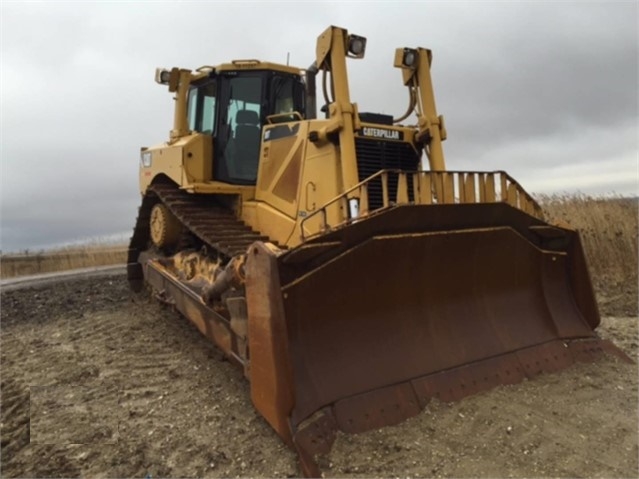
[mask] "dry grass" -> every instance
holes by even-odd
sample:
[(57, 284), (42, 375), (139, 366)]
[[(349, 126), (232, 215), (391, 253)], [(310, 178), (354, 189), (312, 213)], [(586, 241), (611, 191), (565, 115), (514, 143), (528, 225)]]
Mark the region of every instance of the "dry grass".
[(4, 279), (13, 277), (100, 266), (119, 264), (125, 264), (127, 247), (123, 245), (111, 246), (99, 245), (80, 246), (34, 253), (27, 251), (23, 253), (2, 255), (0, 259), (0, 278)]
[(626, 314), (637, 315), (638, 281), (638, 260), (639, 200), (635, 198), (614, 197), (610, 198), (600, 198), (583, 195), (543, 196), (538, 198), (550, 220), (560, 221), (579, 231), (588, 261), (591, 277), (598, 295), (600, 305), (604, 314)]

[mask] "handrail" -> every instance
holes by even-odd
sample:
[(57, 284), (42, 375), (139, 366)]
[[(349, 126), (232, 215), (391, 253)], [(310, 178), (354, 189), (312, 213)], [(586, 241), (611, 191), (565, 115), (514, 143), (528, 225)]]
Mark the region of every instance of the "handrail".
[[(302, 239), (306, 240), (318, 235), (346, 225), (368, 216), (402, 204), (472, 204), (504, 202), (536, 218), (543, 219), (543, 212), (541, 207), (521, 186), (517, 181), (501, 170), (488, 172), (474, 171), (424, 171), (410, 172), (393, 169), (379, 171), (329, 201), (321, 207), (306, 216), (301, 222)], [(341, 201), (343, 211), (349, 212), (347, 198), (359, 198), (359, 215), (354, 218), (348, 218), (331, 225), (328, 221), (327, 209)], [(369, 196), (369, 188), (376, 180), (381, 181), (382, 204), (370, 209)], [(319, 215), (323, 216), (319, 231), (311, 234), (305, 234), (305, 222)], [(392, 183), (396, 183), (392, 189), (389, 184), (389, 177), (393, 178)]]

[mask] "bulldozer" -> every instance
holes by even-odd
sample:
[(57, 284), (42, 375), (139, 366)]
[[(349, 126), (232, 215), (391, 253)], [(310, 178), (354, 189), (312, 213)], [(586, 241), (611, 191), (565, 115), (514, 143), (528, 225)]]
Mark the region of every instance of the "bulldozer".
[(541, 205), (504, 171), (458, 171), (446, 169), (442, 145), (447, 136), (444, 118), (437, 113), (431, 75), (432, 51), (425, 48), (397, 48), (393, 61), (408, 92), (408, 107), (402, 117), (362, 112), (350, 97), (346, 59), (363, 59), (367, 40), (333, 25), (318, 36), (314, 62), (306, 69), (249, 59), (191, 69), (156, 69), (155, 80), (175, 96), (174, 120), (168, 141), (140, 151), (140, 189), (142, 198), (129, 249), (127, 271), (130, 286), (138, 292), (148, 285), (157, 298), (177, 309), (239, 366), (250, 383), (252, 404), (279, 435), (299, 456), (301, 471), (308, 476), (319, 476), (317, 456), (329, 452), (337, 432), (356, 433), (395, 424), (419, 413), (430, 400), (450, 401), (598, 357), (603, 351), (623, 357), (622, 352), (595, 333), (600, 318), (579, 233), (546, 220)]

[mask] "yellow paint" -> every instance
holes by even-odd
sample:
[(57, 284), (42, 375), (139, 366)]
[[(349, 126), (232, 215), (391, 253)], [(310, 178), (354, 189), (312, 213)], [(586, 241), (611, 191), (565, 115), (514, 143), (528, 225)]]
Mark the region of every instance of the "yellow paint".
[[(151, 165), (140, 170), (140, 185), (142, 193), (158, 175), (165, 175), (188, 193), (233, 196), (233, 201), (227, 202), (245, 223), (282, 246), (292, 247), (303, 241), (303, 237), (315, 236), (331, 228), (350, 223), (348, 201), (359, 198), (360, 215), (369, 214), (368, 181), (360, 182), (355, 147), (356, 138), (361, 137), (363, 141), (396, 143), (402, 141), (412, 146), (418, 154), (426, 141), (431, 172), (403, 173), (399, 176), (396, 190), (391, 190), (389, 176), (385, 173), (375, 176), (380, 186), (384, 208), (412, 201), (417, 204), (447, 204), (503, 201), (541, 218), (541, 209), (519, 185), (502, 172), (483, 173), (473, 172), (446, 172), (442, 146), (446, 133), (442, 116), (437, 114), (430, 71), (433, 56), (430, 50), (422, 48), (396, 50), (394, 65), (402, 69), (402, 79), (410, 93), (409, 111), (413, 109), (418, 119), (417, 126), (379, 125), (361, 122), (356, 104), (351, 102), (346, 64), (346, 57), (355, 57), (348, 52), (349, 33), (344, 29), (331, 26), (318, 37), (316, 55), (317, 68), (328, 73), (331, 79), (328, 118), (267, 124), (263, 128), (257, 182), (255, 186), (230, 185), (213, 179), (213, 141), (209, 135), (190, 132), (186, 127), (186, 103), (189, 85), (214, 72), (269, 70), (301, 75), (302, 69), (250, 59), (233, 61), (216, 66), (205, 66), (193, 71), (176, 69), (168, 89), (177, 95), (174, 125), (169, 142), (146, 149), (141, 154), (151, 155)], [(410, 66), (402, 64), (407, 50), (414, 52), (415, 60)], [(321, 80), (318, 80), (318, 104), (322, 104)]]

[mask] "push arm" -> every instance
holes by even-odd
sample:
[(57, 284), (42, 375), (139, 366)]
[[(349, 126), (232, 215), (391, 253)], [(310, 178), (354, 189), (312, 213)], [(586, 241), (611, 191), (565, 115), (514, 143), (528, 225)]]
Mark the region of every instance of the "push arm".
[(430, 66), (432, 62), (432, 54), (430, 50), (422, 48), (413, 49), (407, 48), (400, 48), (396, 50), (394, 66), (402, 69), (404, 84), (415, 91), (417, 98), (416, 104), (419, 130), (417, 134), (417, 139), (425, 143), (431, 171), (446, 171), (442, 143), (446, 138), (446, 133), (443, 116), (437, 114), (430, 70)]

